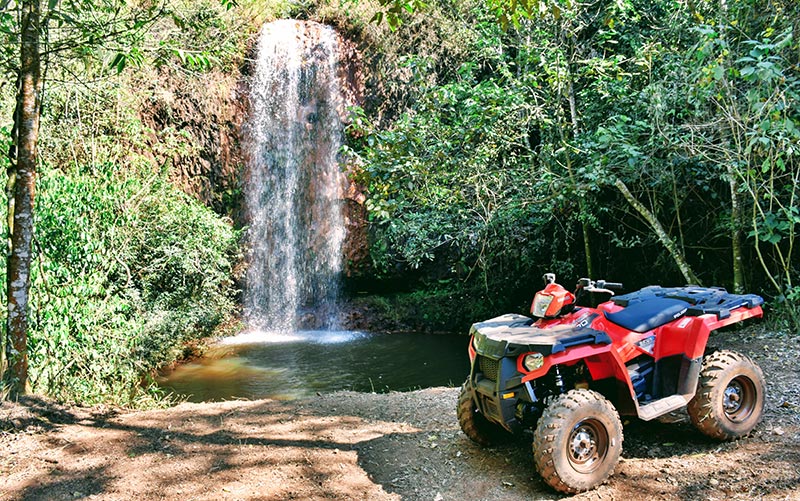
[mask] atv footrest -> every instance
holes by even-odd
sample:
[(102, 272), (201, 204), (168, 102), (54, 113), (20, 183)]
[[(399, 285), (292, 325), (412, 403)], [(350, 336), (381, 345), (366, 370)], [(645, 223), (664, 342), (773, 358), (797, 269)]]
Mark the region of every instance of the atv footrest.
[(688, 403), (689, 399), (682, 395), (673, 395), (648, 403), (649, 404), (639, 406), (638, 411), (639, 418), (645, 421), (649, 421), (653, 419), (680, 408), (684, 406)]

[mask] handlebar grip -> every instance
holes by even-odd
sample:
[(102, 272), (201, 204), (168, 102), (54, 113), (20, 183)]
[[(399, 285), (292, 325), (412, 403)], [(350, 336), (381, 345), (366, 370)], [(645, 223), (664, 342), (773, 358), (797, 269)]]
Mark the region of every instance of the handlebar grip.
[(606, 288), (611, 289), (623, 289), (623, 283), (606, 282), (602, 285)]

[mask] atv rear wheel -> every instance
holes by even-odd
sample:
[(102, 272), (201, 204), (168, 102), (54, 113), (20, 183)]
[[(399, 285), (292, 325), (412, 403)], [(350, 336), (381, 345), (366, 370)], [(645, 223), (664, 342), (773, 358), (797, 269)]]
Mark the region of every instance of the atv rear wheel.
[(612, 474), (620, 456), (623, 438), (623, 430), (618, 414), (611, 403), (601, 395), (591, 390), (579, 389), (560, 395), (547, 406), (534, 433), (533, 449), (536, 468), (546, 483), (558, 491), (571, 494), (589, 490), (601, 484)]
[(687, 408), (691, 421), (699, 431), (710, 437), (725, 440), (737, 438), (748, 434), (762, 419), (765, 396), (765, 384), (762, 370), (747, 356), (731, 351), (724, 350), (713, 353), (705, 358), (700, 375), (697, 391)]
[(491, 422), (479, 412), (472, 398), (472, 393), (468, 388), (468, 380), (462, 387), (458, 400), (457, 411), (457, 415), (460, 426), (463, 432), (473, 441), (484, 446), (488, 446), (495, 445), (506, 442), (510, 439), (511, 434), (499, 425)]

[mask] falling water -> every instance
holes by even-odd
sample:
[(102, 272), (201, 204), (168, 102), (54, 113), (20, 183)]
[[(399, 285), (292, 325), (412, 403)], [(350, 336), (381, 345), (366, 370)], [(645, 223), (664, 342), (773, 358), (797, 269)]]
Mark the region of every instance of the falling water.
[(283, 20), (265, 24), (260, 35), (255, 73), (251, 88), (251, 115), (247, 125), (247, 150), (249, 174), (246, 191), (249, 221), (250, 255), (245, 298), (245, 317), (252, 328), (275, 332), (290, 332), (300, 328), (336, 329), (336, 303), (345, 229), (341, 201), (342, 178), (337, 159), (344, 131), (340, 115), (344, 106), (337, 74), (337, 39), (334, 29), (317, 23)]

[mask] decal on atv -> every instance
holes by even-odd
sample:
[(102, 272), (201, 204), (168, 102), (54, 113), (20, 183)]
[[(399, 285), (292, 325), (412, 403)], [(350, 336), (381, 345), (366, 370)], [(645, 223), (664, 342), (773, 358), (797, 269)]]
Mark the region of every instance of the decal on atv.
[(654, 335), (651, 335), (637, 342), (636, 344), (638, 347), (652, 355), (654, 353), (655, 339), (656, 339)]

